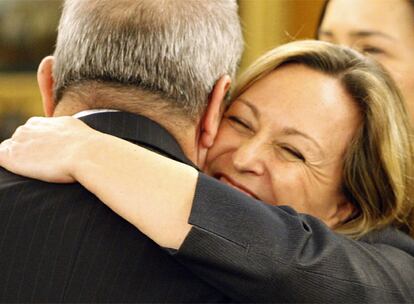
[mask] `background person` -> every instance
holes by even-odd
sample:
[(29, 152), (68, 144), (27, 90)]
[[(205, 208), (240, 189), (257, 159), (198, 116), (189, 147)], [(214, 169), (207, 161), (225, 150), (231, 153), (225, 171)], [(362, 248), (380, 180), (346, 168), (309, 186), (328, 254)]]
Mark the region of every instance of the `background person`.
[[(267, 53), (246, 72), (235, 91), (235, 100), (226, 113), (217, 138), (207, 157), (207, 171), (228, 186), (197, 172), (192, 168), (154, 154), (126, 142), (92, 130), (73, 118), (35, 119), (19, 130), (14, 137), (0, 146), (0, 163), (10, 169), (20, 173), (50, 181), (63, 182), (79, 181), (109, 206), (162, 246), (178, 250), (172, 254), (194, 273), (239, 301), (292, 302), (413, 302), (414, 296), (411, 282), (414, 278), (413, 201), (413, 150), (408, 119), (402, 99), (392, 80), (372, 61), (349, 49), (325, 43), (308, 41), (291, 43)], [(60, 149), (64, 143), (68, 143), (69, 153)]]
[(318, 34), (318, 39), (352, 47), (357, 50), (378, 60), (389, 72), (401, 90), (406, 101), (408, 110), (414, 120), (414, 58), (413, 54), (414, 46), (414, 0), (328, 0), (322, 12)]

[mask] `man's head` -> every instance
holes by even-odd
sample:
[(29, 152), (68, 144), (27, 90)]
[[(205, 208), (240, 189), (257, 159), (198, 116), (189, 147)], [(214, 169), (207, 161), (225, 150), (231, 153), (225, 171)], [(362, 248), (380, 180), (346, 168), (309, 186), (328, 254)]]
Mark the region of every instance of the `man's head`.
[[(241, 55), (243, 44), (235, 0), (117, 0), (66, 0), (60, 22), (56, 49), (53, 57), (45, 58), (39, 69), (39, 81), (47, 115), (69, 115), (71, 111), (94, 108), (110, 108), (139, 113), (158, 121), (174, 133), (174, 129), (195, 129), (192, 135), (197, 141), (204, 136), (201, 131), (212, 127), (201, 125), (207, 122), (216, 123), (220, 115), (221, 101), (229, 88), (230, 78), (234, 77), (237, 65)], [(215, 134), (214, 126), (205, 140), (206, 145), (211, 144)]]

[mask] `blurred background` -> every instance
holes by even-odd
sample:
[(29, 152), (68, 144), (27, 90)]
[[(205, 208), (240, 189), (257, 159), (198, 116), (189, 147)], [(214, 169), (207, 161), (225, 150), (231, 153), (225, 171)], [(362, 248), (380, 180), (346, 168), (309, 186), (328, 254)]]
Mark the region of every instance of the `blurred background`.
[[(28, 117), (36, 115), (43, 115), (40, 96), (37, 88), (36, 77), (37, 66), (42, 58), (47, 55), (52, 54), (56, 36), (56, 31), (61, 9), (62, 0), (0, 0), (0, 141), (10, 136), (16, 127), (26, 121)], [(238, 0), (246, 45), (240, 71), (241, 71), (260, 55), (276, 46), (296, 39), (313, 38), (314, 36), (321, 8), (324, 0)]]

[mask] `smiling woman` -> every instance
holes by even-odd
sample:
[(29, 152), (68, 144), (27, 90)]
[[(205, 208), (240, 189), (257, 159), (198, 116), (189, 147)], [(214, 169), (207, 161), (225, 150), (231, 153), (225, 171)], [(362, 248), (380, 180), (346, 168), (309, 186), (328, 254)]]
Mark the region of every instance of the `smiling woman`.
[[(404, 227), (414, 235), (412, 219), (414, 208), (412, 203), (413, 187), (409, 180), (413, 173), (413, 152), (410, 137), (411, 131), (402, 99), (392, 80), (373, 62), (345, 49), (335, 49), (329, 45), (306, 41), (284, 45), (267, 53), (255, 62), (241, 77), (234, 91), (234, 101), (225, 114), (215, 144), (209, 151), (206, 169), (209, 174), (221, 178), (228, 182), (233, 180), (261, 200), (276, 205), (286, 204), (294, 207), (296, 211), (313, 215), (321, 219), (330, 227), (350, 236), (360, 236), (391, 223)], [(402, 219), (394, 223), (393, 217)]]
[(413, 152), (410, 129), (403, 101), (391, 78), (373, 61), (350, 49), (322, 42), (304, 41), (284, 45), (262, 56), (242, 77), (234, 93), (235, 102), (227, 109), (216, 140), (207, 158), (207, 172), (220, 179), (224, 184), (187, 166), (120, 139), (95, 131), (73, 117), (33, 119), (15, 133), (14, 137), (0, 146), (0, 164), (18, 173), (52, 182), (78, 181), (108, 206), (161, 246), (173, 249), (168, 252), (194, 273), (235, 301), (246, 302), (287, 302), (344, 303), (413, 302), (414, 259)]
[(389, 72), (399, 86), (406, 100), (409, 111), (414, 119), (414, 58), (413, 54), (414, 46), (414, 1), (410, 0), (328, 0), (321, 16), (318, 34), (319, 39), (351, 47), (378, 60)]
[(277, 69), (253, 84), (237, 97), (226, 113), (222, 123), (214, 146), (210, 149), (207, 160), (206, 172), (228, 184), (234, 185), (258, 199), (275, 205), (290, 204), (297, 212), (313, 214), (333, 228), (346, 221), (354, 211), (353, 204), (347, 200), (340, 186), (342, 175), (343, 157), (360, 124), (361, 117), (357, 106), (337, 78), (301, 64), (289, 64)]

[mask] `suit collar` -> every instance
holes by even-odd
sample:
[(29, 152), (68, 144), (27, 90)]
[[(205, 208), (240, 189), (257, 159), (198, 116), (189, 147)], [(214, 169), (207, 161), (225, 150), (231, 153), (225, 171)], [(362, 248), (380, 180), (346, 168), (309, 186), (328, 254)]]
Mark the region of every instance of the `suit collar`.
[(185, 155), (177, 141), (175, 139), (167, 130), (157, 123), (143, 116), (125, 112), (100, 112), (78, 118), (91, 127), (101, 132), (116, 136), (145, 147), (155, 151), (175, 160), (182, 162), (191, 166), (196, 167)]

